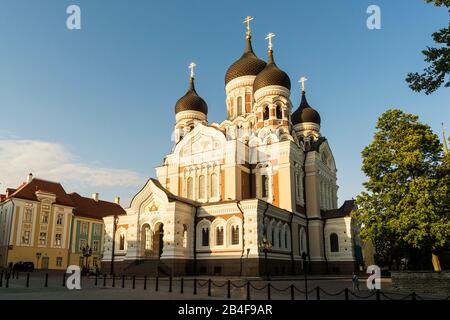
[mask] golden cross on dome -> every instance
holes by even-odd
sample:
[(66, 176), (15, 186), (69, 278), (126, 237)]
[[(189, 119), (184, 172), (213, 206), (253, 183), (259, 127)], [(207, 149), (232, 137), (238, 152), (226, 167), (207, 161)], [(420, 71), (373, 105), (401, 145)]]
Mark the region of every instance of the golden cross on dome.
[(250, 23), (253, 19), (253, 17), (249, 16), (247, 16), (243, 23), (247, 25), (246, 28), (247, 28), (247, 32), (246, 33), (247, 37), (250, 36), (251, 32)]
[(190, 72), (190, 77), (193, 78), (194, 78), (194, 69), (197, 65), (193, 62), (191, 62), (189, 66)]
[(305, 83), (308, 79), (306, 77), (302, 76), (299, 81), (299, 83), (301, 83), (302, 92), (305, 92)]
[(275, 35), (274, 33), (269, 33), (266, 37), (265, 39), (268, 40), (269, 44), (268, 46), (269, 50), (272, 50), (273, 45), (272, 44), (272, 38), (276, 36)]

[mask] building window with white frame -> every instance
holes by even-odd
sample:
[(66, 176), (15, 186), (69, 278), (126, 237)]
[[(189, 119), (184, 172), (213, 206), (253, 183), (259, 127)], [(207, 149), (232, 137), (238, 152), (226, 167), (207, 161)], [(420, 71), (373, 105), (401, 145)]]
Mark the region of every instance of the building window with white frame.
[(81, 222), (80, 227), (80, 233), (83, 235), (88, 235), (88, 223), (84, 222)]
[(239, 225), (233, 225), (231, 228), (231, 244), (234, 245), (238, 245), (239, 243)]
[(218, 246), (222, 246), (224, 243), (224, 231), (223, 226), (220, 226), (216, 227), (216, 245)]
[(92, 249), (93, 252), (98, 252), (100, 248), (99, 247), (99, 242), (98, 240), (94, 240), (93, 242)]
[(24, 222), (29, 223), (33, 222), (32, 221), (33, 209), (31, 208), (25, 208), (24, 221)]
[(47, 224), (48, 222), (49, 215), (49, 211), (45, 210), (42, 210), (41, 213), (41, 223), (43, 224)]
[(330, 236), (330, 251), (333, 252), (339, 252), (339, 244), (338, 235), (335, 233), (331, 233)]
[(62, 235), (61, 233), (57, 233), (56, 235), (55, 233), (55, 246), (60, 247), (62, 243)]
[(22, 240), (22, 244), (26, 244), (26, 245), (30, 244), (30, 231), (26, 230), (23, 233)]
[(63, 223), (64, 215), (62, 213), (58, 213), (57, 218), (57, 220), (56, 224), (59, 225), (63, 225)]
[(87, 243), (85, 239), (81, 239), (79, 240), (79, 244), (78, 248), (80, 252), (81, 251), (85, 248), (86, 248)]
[(39, 245), (46, 245), (47, 233), (45, 232), (40, 232), (39, 239)]
[(203, 227), (202, 230), (202, 246), (205, 247), (209, 246), (209, 227)]
[(93, 227), (93, 235), (96, 236), (101, 236), (102, 230), (102, 225), (100, 224), (94, 224)]

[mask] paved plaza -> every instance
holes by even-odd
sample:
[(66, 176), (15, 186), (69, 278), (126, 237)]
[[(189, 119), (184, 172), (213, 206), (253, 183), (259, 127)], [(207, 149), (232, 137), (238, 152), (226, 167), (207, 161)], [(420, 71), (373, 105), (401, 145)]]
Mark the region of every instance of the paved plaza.
[[(110, 276), (89, 277), (82, 277), (81, 290), (68, 290), (64, 285), (64, 275), (60, 273), (56, 274), (49, 274), (46, 287), (44, 273), (31, 273), (29, 279), (27, 288), (27, 274), (20, 274), (18, 279), (9, 279), (8, 289), (5, 278), (0, 289), (0, 300), (45, 300), (49, 299), (62, 300), (190, 300), (202, 300), (209, 299), (224, 300), (228, 299), (239, 300), (247, 300), (249, 288), (250, 300), (267, 300), (269, 296), (273, 300), (318, 300), (357, 300), (364, 299), (377, 300), (377, 293), (369, 291), (366, 287), (366, 279), (360, 279), (360, 290), (353, 292), (350, 277), (309, 277), (307, 282), (308, 298), (305, 294), (305, 283), (304, 278), (293, 278), (273, 279), (269, 282), (265, 280), (253, 279), (213, 277), (210, 281), (206, 278), (197, 278), (196, 283), (197, 291), (194, 295), (195, 280), (191, 277), (185, 278), (172, 278), (172, 285), (169, 278), (153, 278), (136, 277), (133, 282), (133, 277), (116, 277), (114, 283)], [(378, 298), (382, 300), (397, 299), (413, 299), (406, 293), (399, 293), (392, 289), (390, 278), (383, 278), (381, 284), (381, 293)]]

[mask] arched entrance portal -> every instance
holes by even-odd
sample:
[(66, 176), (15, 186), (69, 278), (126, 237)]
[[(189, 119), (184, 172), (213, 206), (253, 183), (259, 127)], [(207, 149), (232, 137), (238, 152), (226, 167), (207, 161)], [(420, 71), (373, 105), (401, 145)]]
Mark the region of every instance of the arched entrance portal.
[(157, 223), (159, 224), (155, 225), (155, 230), (153, 238), (153, 251), (157, 257), (161, 257), (163, 250), (164, 244), (163, 240), (164, 232), (164, 225), (161, 223)]

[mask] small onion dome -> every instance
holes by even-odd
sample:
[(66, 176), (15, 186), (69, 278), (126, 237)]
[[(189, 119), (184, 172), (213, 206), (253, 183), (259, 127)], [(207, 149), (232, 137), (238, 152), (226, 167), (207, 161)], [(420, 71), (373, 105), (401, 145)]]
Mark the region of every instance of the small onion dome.
[(321, 119), (319, 113), (309, 105), (306, 98), (305, 91), (302, 91), (302, 97), (300, 105), (297, 110), (293, 113), (291, 117), (292, 123), (294, 125), (301, 123), (311, 122), (320, 125), (321, 121)]
[(265, 68), (259, 73), (255, 79), (253, 86), (253, 91), (256, 92), (257, 90), (267, 86), (276, 85), (284, 87), (290, 90), (291, 86), (290, 78), (285, 72), (278, 68), (274, 61), (273, 55), (273, 51), (269, 50), (268, 62)]
[(253, 51), (251, 41), (251, 36), (247, 36), (246, 41), (246, 47), (244, 52), (242, 56), (229, 67), (226, 73), (225, 80), (225, 85), (229, 83), (233, 79), (244, 76), (253, 75), (255, 76), (263, 70), (266, 66), (266, 62), (258, 58)]
[(194, 82), (194, 78), (191, 76), (189, 88), (185, 95), (178, 100), (175, 106), (175, 112), (176, 114), (183, 111), (196, 111), (201, 112), (207, 115), (208, 109), (206, 102), (198, 95), (195, 89)]

